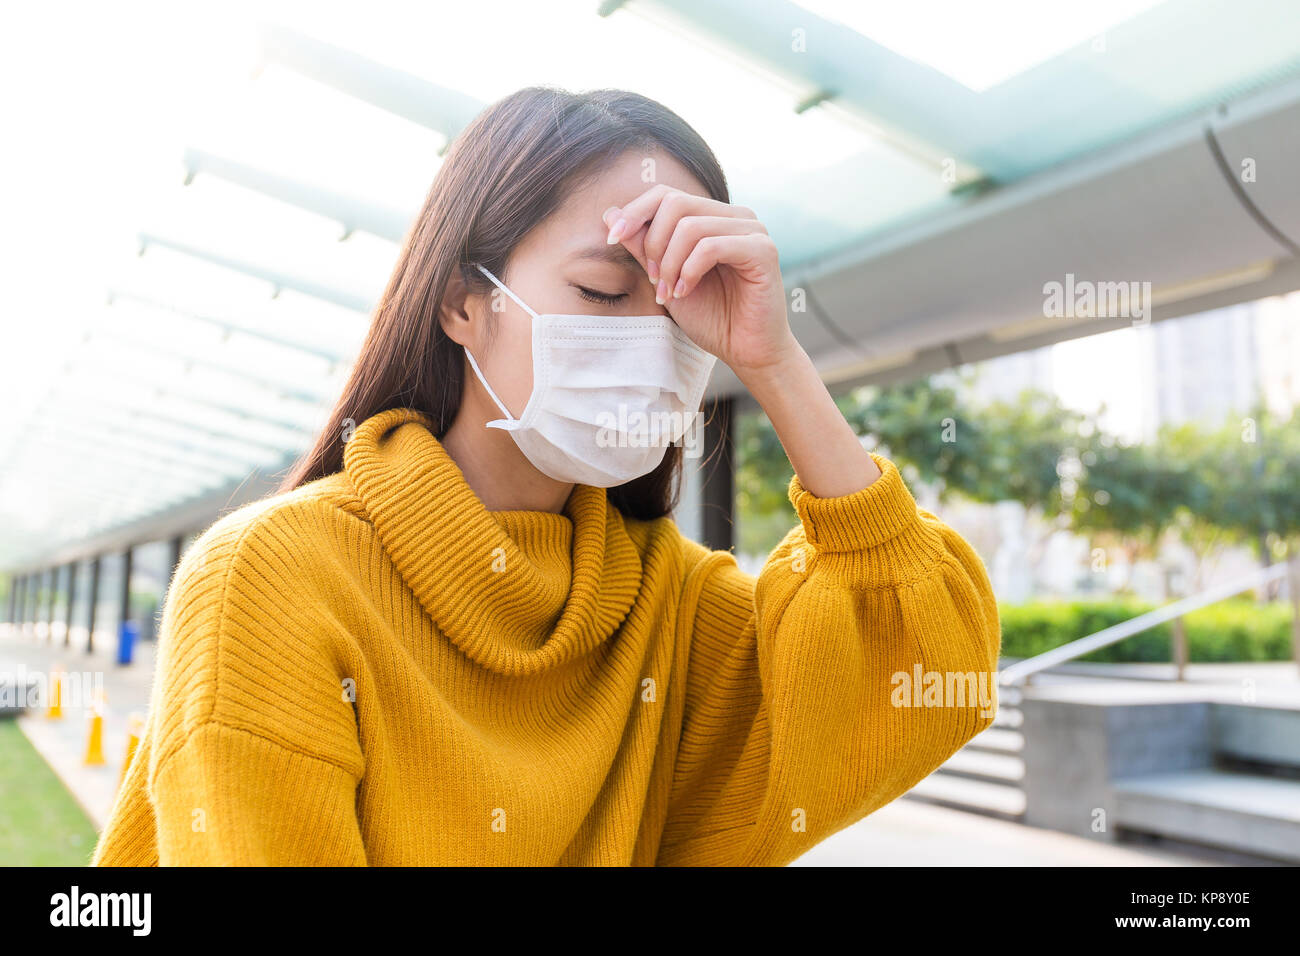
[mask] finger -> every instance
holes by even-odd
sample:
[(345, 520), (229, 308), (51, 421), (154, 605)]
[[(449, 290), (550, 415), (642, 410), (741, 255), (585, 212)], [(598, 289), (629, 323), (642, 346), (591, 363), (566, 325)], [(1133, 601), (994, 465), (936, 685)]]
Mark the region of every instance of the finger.
[(779, 269), (779, 258), (775, 242), (765, 233), (752, 233), (744, 235), (707, 236), (699, 240), (682, 265), (679, 280), (680, 294), (675, 287), (673, 299), (685, 298), (696, 288), (702, 278), (717, 265), (729, 265), (751, 278), (758, 278)]
[[(607, 243), (612, 244), (636, 233), (647, 220), (644, 214), (647, 204), (652, 210), (656, 208), (669, 187), (662, 184), (656, 184), (622, 207), (611, 207), (603, 213), (602, 219), (609, 228)], [(630, 217), (643, 217), (634, 224)]]
[[(680, 220), (688, 216), (709, 216), (717, 218), (755, 218), (739, 216), (735, 207), (704, 197), (697, 196), (676, 190), (669, 190), (662, 197), (647, 221), (648, 228), (644, 246), (647, 259), (659, 263)], [(640, 213), (633, 211), (632, 216), (639, 217)], [(623, 216), (629, 215), (625, 208)]]
[[(620, 240), (623, 245), (646, 273), (649, 277), (649, 267), (644, 250), (644, 242), (647, 229), (643, 227), (632, 234), (625, 236)], [(658, 275), (656, 270), (654, 277), (650, 279), (651, 285), (655, 285)]]
[[(679, 281), (682, 265), (701, 239), (713, 235), (730, 235), (767, 234), (766, 228), (758, 220), (708, 216), (686, 216), (679, 219), (660, 261), (660, 278), (656, 287), (656, 297), (660, 304), (667, 301)], [(646, 243), (648, 256), (650, 239)]]
[[(608, 242), (613, 243), (633, 234), (660, 215), (662, 206), (667, 202), (672, 222), (686, 214), (730, 216), (737, 218), (756, 218), (751, 210), (701, 196), (697, 196), (662, 184), (656, 184), (619, 209), (612, 207), (605, 212), (604, 219), (610, 227)], [(671, 232), (670, 227), (664, 237), (664, 245)]]

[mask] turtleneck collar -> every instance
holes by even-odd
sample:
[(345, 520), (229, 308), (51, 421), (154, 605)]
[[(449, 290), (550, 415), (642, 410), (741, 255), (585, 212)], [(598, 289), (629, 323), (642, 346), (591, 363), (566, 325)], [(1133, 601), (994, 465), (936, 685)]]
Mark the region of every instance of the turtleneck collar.
[(344, 470), (395, 567), (442, 632), (468, 656), (486, 668), (508, 675), (535, 674), (591, 651), (618, 629), (631, 607), (641, 584), (640, 556), (603, 488), (576, 484), (561, 514), (536, 511), (489, 511), (467, 483), (460, 468), (433, 434), (431, 418), (413, 409), (393, 409), (376, 414), (359, 425), (344, 447)]

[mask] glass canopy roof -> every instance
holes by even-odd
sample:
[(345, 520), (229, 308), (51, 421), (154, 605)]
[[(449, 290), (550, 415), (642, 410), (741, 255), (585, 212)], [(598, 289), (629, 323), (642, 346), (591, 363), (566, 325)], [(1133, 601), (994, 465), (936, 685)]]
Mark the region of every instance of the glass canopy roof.
[(233, 3), (210, 9), (168, 3), (85, 4), (76, 31), (61, 22), (66, 4), (8, 12), (0, 46), (10, 144), (2, 163), (7, 227), (0, 253), (8, 277), (0, 378), (0, 567), (32, 568), (81, 541), (239, 484), (257, 469), (273, 473), (306, 448), (349, 369), (407, 227), (436, 172), (446, 143), (483, 105), (522, 86), (625, 87), (656, 98), (682, 114), (712, 145), (729, 176), (734, 200), (756, 209), (778, 242), (785, 267), (801, 266), (973, 197), (1300, 71), (1300, 5), (1290, 0), (1136, 0), (862, 3), (851, 0), (575, 0), (478, 3)]

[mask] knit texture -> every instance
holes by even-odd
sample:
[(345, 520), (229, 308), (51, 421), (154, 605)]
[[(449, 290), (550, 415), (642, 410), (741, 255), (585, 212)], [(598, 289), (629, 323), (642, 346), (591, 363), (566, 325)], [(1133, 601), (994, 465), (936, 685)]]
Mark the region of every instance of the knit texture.
[(988, 701), (899, 692), (900, 681), (933, 672), (994, 682), (1000, 638), (996, 606), (982, 562), (962, 538), (915, 502), (892, 461), (874, 455), (883, 476), (853, 495), (818, 499), (793, 478), (787, 491), (799, 519), (755, 577), (742, 572), (729, 552), (711, 551), (683, 537), (670, 518), (639, 522), (620, 515), (601, 488), (577, 484), (562, 513), (487, 510), (420, 412), (394, 408), (362, 422), (346, 445), (343, 471), (240, 509), (211, 526), (183, 557), (165, 603), (149, 711), (141, 741), (92, 858), (93, 865), (782, 865), (907, 791), (994, 720)]

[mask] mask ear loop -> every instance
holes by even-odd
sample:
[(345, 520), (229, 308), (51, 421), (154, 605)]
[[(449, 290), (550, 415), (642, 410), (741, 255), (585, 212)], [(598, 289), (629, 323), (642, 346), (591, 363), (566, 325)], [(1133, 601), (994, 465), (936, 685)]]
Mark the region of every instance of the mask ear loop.
[[(502, 412), (506, 420), (512, 422), (516, 421), (513, 415), (491, 387), (471, 352), (467, 347), (463, 347), (467, 357), (476, 375), (489, 395)], [(478, 269), (511, 298), (534, 319), (538, 319), (539, 315), (502, 283), (489, 271), (481, 265), (475, 264)]]
[(472, 354), (466, 346), (464, 348), (465, 353), (477, 377), (491, 398), (500, 409), (507, 420), (513, 422), (515, 420), (513, 415), (488, 383)]
[(481, 265), (476, 264), (476, 267), (494, 283), (499, 288), (509, 296), (526, 312), (534, 319), (538, 319), (541, 317), (525, 303), (489, 271)]

